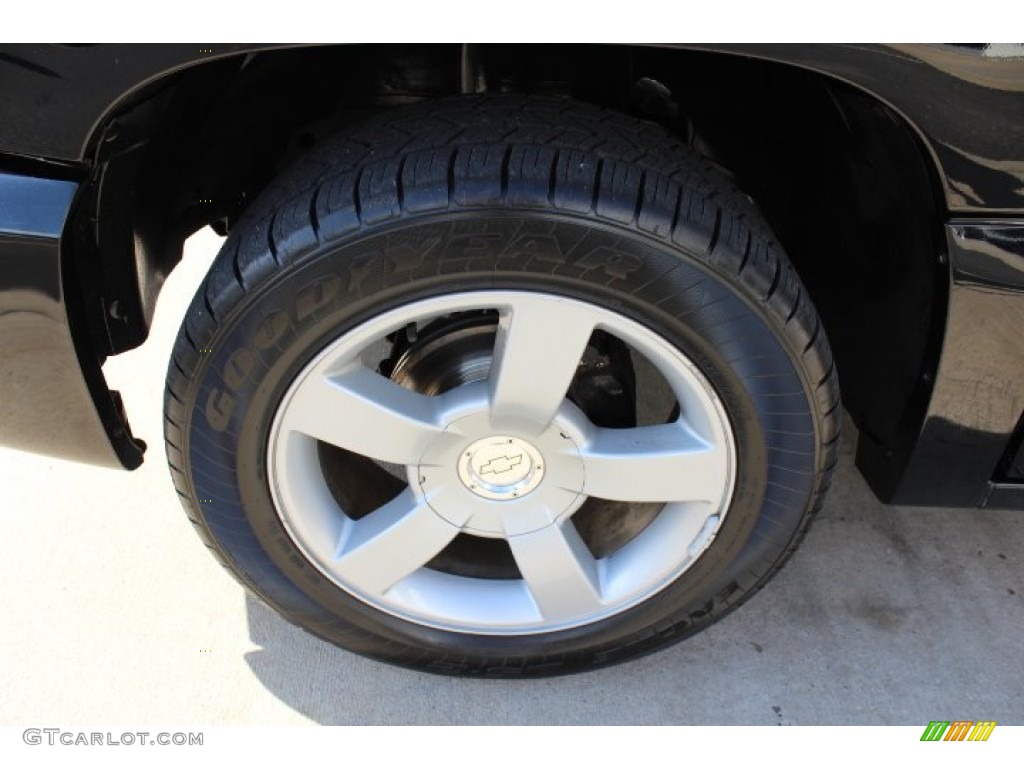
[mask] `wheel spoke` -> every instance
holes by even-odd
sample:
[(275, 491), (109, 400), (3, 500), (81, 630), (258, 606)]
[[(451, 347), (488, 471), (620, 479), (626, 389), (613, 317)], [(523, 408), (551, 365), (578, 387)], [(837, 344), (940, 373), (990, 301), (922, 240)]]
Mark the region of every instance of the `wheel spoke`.
[(679, 422), (670, 424), (624, 429), (598, 429), (591, 440), (580, 450), (586, 467), (585, 494), (603, 499), (640, 502), (701, 501), (715, 502), (720, 499), (727, 484), (728, 465), (719, 448), (704, 441)]
[(520, 571), (545, 620), (554, 622), (567, 621), (602, 610), (598, 565), (571, 522), (566, 520), (527, 534), (509, 537), (509, 543)]
[[(445, 631), (483, 635), (516, 636), (586, 627), (643, 602), (689, 567), (718, 533), (732, 487), (737, 455), (727, 414), (695, 367), (667, 340), (609, 307), (545, 293), (497, 290), (466, 292), (413, 301), (363, 323), (325, 348), (296, 378), (274, 417), (267, 474), (276, 509), (294, 542), (321, 574), (368, 606), (401, 620)], [(651, 364), (680, 405), (675, 423), (624, 429), (599, 428), (566, 398), (594, 330), (609, 333)], [(638, 512), (595, 557), (570, 515), (588, 495), (598, 503), (647, 502), (651, 516)], [(434, 397), (412, 391), (375, 372), (371, 363), (394, 346), (389, 334), (414, 323), (430, 332), (407, 336), (416, 347), (405, 359), (418, 366), (410, 380), (453, 382)], [(345, 514), (359, 494), (380, 499), (395, 493), (358, 484), (379, 482), (352, 457), (326, 463), (316, 441), (326, 442), (386, 466), (393, 475), (408, 475), (408, 488), (358, 521)], [(505, 539), (521, 578), (479, 571), (488, 550), (463, 550), (461, 533)], [(486, 319), (499, 315), (492, 356), (487, 357), (491, 327)], [(434, 570), (442, 557), (456, 567)]]
[(289, 403), (285, 427), (374, 459), (404, 465), (415, 465), (429, 441), (441, 433), (444, 427), (438, 423), (440, 398), (433, 398), (410, 391), (359, 365), (334, 376), (312, 376), (297, 390)]
[(498, 427), (509, 420), (526, 419), (542, 426), (549, 424), (563, 401), (595, 325), (595, 316), (591, 310), (550, 296), (542, 297), (524, 295), (516, 298), (509, 309), (502, 312), (495, 344), (494, 365), (491, 376), (492, 415)]
[(371, 594), (382, 595), (401, 580), (421, 567), (439, 553), (459, 532), (459, 528), (448, 523), (433, 512), (427, 504), (409, 489), (395, 499), (367, 516), (346, 526), (332, 566), (334, 573), (350, 583)]

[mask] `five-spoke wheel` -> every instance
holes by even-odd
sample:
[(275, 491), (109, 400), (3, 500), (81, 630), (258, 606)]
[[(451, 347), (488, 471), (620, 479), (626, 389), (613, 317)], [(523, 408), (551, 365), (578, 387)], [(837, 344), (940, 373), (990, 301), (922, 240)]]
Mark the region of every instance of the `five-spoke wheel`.
[(660, 126), (572, 101), (514, 96), (443, 99), (388, 111), (325, 142), (278, 179), (240, 216), (187, 315), (169, 370), (166, 433), (171, 474), (193, 522), (218, 557), (247, 588), (302, 628), (363, 655), (435, 672), (509, 677), (567, 672), (626, 660), (675, 642), (721, 618), (767, 581), (792, 553), (820, 502), (834, 462), (840, 412), (836, 376), (823, 326), (795, 272), (754, 205), (722, 174)]
[[(711, 543), (729, 505), (736, 454), (727, 417), (708, 381), (680, 351), (638, 323), (599, 306), (536, 292), (471, 292), (414, 302), (364, 323), (335, 341), (299, 374), (281, 402), (271, 431), (268, 470), (275, 505), (294, 541), (324, 575), (351, 594), (396, 616), (444, 629), (503, 634), (546, 632), (592, 622), (637, 604), (678, 577)], [(648, 360), (653, 374), (662, 377), (677, 405), (669, 422), (626, 428), (597, 427), (568, 396), (595, 331), (611, 335)], [(410, 390), (379, 372), (372, 350), (388, 349), (387, 337), (492, 311), (493, 363), (475, 369), (487, 375), (433, 395)], [(332, 494), (317, 453), (320, 441), (399, 469), (407, 484), (394, 498), (354, 520)], [(663, 506), (642, 530), (611, 553), (596, 558), (573, 525), (573, 516), (590, 497), (621, 502), (651, 502)], [(460, 535), (507, 540), (520, 578), (480, 578), (432, 569), (427, 565)]]

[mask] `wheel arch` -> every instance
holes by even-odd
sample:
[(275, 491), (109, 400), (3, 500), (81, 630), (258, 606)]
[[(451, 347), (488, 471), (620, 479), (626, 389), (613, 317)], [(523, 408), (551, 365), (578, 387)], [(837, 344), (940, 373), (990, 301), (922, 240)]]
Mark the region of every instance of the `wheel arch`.
[[(741, 49), (703, 50), (584, 45), (574, 57), (561, 56), (559, 46), (547, 46), (527, 60), (508, 47), (485, 48), (477, 60), (489, 90), (514, 89), (560, 93), (641, 114), (670, 124), (735, 175), (739, 185), (758, 201), (792, 259), (822, 317), (835, 350), (846, 404), (861, 430), (861, 450), (886, 455), (890, 473), (910, 453), (924, 417), (941, 347), (950, 277), (941, 232), (946, 183), (933, 147), (918, 126), (878, 93), (848, 78), (775, 50), (771, 61)], [(86, 147), (96, 165), (84, 192), (90, 224), (75, 241), (79, 264), (101, 263), (82, 290), (103, 313), (93, 321), (97, 348), (112, 355), (144, 342), (161, 283), (180, 258), (184, 237), (204, 225), (225, 229), (285, 165), (323, 137), (368, 114), (409, 101), (457, 92), (466, 78), (459, 45), (310, 47), (237, 52), (196, 60), (150, 79), (115, 102), (95, 125)], [(269, 97), (283, 105), (265, 120), (258, 119)]]

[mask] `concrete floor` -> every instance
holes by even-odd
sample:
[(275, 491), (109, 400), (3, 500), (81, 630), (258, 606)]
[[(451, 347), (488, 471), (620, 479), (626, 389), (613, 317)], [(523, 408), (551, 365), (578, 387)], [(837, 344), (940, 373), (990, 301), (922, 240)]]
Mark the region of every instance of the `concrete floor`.
[(0, 565), (0, 724), (107, 726), (324, 723), (337, 724), (898, 724), (923, 726), (932, 719), (991, 719), (1003, 724), (1024, 724), (1024, 514), (882, 507), (853, 469), (848, 443), (830, 499), (792, 563), (751, 603), (695, 638), (657, 655), (603, 671), (536, 682), (496, 682), (447, 679), (393, 668), (348, 654), (302, 633), (250, 598), (207, 554), (182, 513), (163, 463), (160, 412), (166, 358), (187, 302), (217, 247), (216, 238), (204, 233), (191, 241), (184, 261), (164, 289), (152, 338), (142, 349), (108, 362), (105, 373), (125, 397), (135, 432), (151, 445), (146, 464), (136, 473), (118, 473), (0, 449), (0, 521), (3, 537)]

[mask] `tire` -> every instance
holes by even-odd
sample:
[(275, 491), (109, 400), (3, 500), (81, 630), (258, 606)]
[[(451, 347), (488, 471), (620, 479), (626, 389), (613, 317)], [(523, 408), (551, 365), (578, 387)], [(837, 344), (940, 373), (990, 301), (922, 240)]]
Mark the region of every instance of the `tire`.
[(255, 201), (234, 228), (188, 311), (170, 362), (166, 394), (166, 448), (174, 482), (190, 518), (211, 550), (242, 584), (296, 625), (355, 653), (432, 672), (497, 677), (547, 676), (620, 662), (667, 646), (711, 624), (758, 590), (792, 554), (823, 498), (836, 457), (841, 404), (826, 334), (791, 265), (752, 203), (715, 169), (659, 126), (573, 101), (507, 96), (444, 99), (389, 111), (331, 139), (287, 172)]

